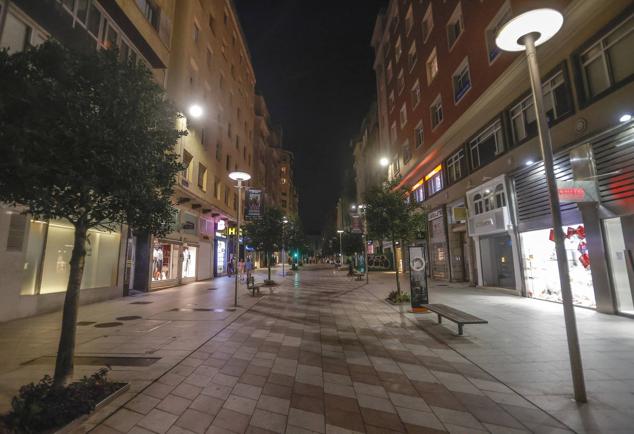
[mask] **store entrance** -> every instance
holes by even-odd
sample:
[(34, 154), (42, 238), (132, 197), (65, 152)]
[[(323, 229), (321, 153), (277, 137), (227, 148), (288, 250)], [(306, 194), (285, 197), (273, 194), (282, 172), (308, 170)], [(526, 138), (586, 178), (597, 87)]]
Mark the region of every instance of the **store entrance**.
[(480, 238), (480, 252), (482, 268), (482, 274), (483, 286), (488, 286), (515, 289), (515, 276), (511, 237), (507, 234), (499, 234)]

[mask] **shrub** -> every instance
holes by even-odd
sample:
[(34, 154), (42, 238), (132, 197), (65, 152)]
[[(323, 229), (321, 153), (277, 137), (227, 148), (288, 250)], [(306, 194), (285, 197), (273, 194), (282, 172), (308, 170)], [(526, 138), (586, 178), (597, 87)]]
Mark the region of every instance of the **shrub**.
[(47, 375), (36, 384), (32, 383), (22, 386), (17, 396), (12, 399), (12, 411), (7, 415), (3, 417), (6, 427), (15, 432), (22, 433), (36, 433), (64, 426), (80, 416), (92, 412), (98, 403), (121, 387), (122, 383), (113, 383), (107, 379), (108, 370), (104, 368), (89, 377), (84, 377), (78, 382), (72, 383), (65, 387), (57, 388), (53, 386), (53, 379)]
[(403, 292), (399, 293), (398, 291), (391, 291), (388, 296), (388, 298), (391, 302), (396, 303), (405, 303), (410, 301), (410, 294), (408, 293)]

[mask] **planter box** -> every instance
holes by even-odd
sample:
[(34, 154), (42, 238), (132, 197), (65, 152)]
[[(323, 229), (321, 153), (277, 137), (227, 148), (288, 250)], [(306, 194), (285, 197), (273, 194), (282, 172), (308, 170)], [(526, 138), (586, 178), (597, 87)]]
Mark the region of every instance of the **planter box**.
[(410, 304), (410, 301), (399, 302), (399, 303), (394, 302), (388, 298), (386, 298), (385, 301), (390, 304), (396, 306)]
[(55, 429), (48, 431), (52, 434), (69, 434), (73, 432), (78, 428), (95, 412), (103, 408), (110, 403), (128, 391), (130, 387), (130, 383), (118, 383), (123, 385), (113, 393), (106, 397), (96, 405), (92, 413), (85, 414), (72, 421), (60, 429), (54, 430)]

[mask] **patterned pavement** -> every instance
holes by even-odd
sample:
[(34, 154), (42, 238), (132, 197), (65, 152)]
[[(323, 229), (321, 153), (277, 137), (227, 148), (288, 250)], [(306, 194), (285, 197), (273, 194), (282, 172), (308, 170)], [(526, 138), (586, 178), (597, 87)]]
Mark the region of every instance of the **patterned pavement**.
[(331, 433), (511, 433), (527, 432), (546, 433), (570, 432), (566, 427), (445, 345), (419, 328), (417, 324), (368, 292), (364, 286), (330, 270), (302, 271), (290, 278), (177, 365), (143, 390), (94, 429), (94, 433)]

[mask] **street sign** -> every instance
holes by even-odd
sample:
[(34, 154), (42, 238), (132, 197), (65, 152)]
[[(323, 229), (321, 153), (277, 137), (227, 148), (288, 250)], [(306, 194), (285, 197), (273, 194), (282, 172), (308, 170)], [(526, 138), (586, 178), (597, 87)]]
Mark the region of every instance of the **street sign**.
[(428, 304), (428, 290), (426, 276), (426, 262), (422, 246), (409, 246), (410, 284), (411, 304), (412, 308), (418, 308), (425, 304)]

